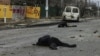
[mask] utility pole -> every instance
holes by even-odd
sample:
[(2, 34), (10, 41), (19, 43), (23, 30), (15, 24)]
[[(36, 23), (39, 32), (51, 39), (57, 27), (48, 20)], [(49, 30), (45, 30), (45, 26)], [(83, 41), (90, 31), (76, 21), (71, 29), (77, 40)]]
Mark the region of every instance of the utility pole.
[(63, 0), (61, 0), (61, 9), (63, 6)]
[(48, 4), (48, 0), (46, 0), (46, 4), (45, 8), (46, 12), (46, 18), (48, 18), (48, 11), (49, 9)]
[(63, 3), (64, 5), (63, 1), (65, 0), (61, 0), (61, 14), (63, 10)]
[[(4, 10), (4, 23), (7, 23), (7, 19), (6, 15), (7, 9), (7, 4), (5, 4), (4, 7), (3, 12)], [(3, 1), (6, 2), (5, 0)]]
[(76, 0), (76, 5), (78, 8), (78, 2), (80, 1)]
[[(89, 10), (90, 10), (91, 5), (90, 4), (90, 0), (89, 1)], [(89, 11), (89, 15), (90, 17), (91, 15), (90, 14), (92, 13)]]
[(89, 1), (89, 7), (90, 5), (90, 0)]
[(4, 7), (4, 23), (8, 22), (7, 21), (6, 16), (6, 4)]
[(97, 14), (98, 12), (98, 18), (99, 16), (99, 0), (98, 3), (98, 9)]
[(87, 0), (85, 0), (85, 4), (87, 7)]

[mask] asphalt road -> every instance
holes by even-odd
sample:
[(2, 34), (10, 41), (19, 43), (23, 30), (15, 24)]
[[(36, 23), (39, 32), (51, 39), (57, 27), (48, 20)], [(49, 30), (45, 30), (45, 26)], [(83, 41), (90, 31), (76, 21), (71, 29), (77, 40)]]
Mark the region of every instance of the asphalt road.
[[(94, 20), (90, 20), (82, 22), (76, 23), (69, 23), (69, 25), (77, 25), (77, 27), (72, 27), (58, 28), (57, 25), (49, 26), (41, 27), (29, 28), (17, 29), (13, 29), (0, 31), (0, 56), (100, 56), (100, 19), (96, 19)], [(36, 43), (39, 37), (46, 35), (46, 34), (50, 34), (49, 35), (59, 38), (61, 41), (71, 44), (75, 44), (73, 43), (77, 44), (77, 48), (72, 48), (62, 47), (58, 47), (58, 50), (52, 50), (47, 47), (32, 46), (33, 43)]]

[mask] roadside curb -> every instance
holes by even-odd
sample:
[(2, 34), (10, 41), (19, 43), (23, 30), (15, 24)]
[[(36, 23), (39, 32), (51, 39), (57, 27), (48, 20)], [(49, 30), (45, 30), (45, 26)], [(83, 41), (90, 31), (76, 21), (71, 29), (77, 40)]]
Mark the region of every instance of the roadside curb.
[[(42, 20), (31, 22), (27, 23), (29, 22), (24, 23), (26, 22), (16, 22), (4, 23), (0, 23), (0, 30), (14, 29), (25, 28), (39, 27), (46, 26), (56, 25), (60, 23), (61, 19), (52, 19), (54, 20), (48, 19), (49, 20), (45, 19), (47, 20), (44, 19)], [(94, 18), (81, 18), (81, 22), (82, 21), (92, 20)], [(3, 26), (3, 27), (2, 28), (2, 26)]]
[(36, 27), (47, 26), (55, 25), (59, 23), (60, 22), (50, 22), (48, 23), (37, 24), (29, 25), (26, 26), (27, 28), (32, 27)]
[(47, 22), (43, 21), (42, 22), (38, 22), (30, 24), (26, 23), (17, 23), (19, 24), (15, 23), (12, 23), (0, 24), (4, 26), (2, 27), (0, 27), (0, 30), (3, 30), (14, 29), (27, 28), (38, 27), (47, 26), (56, 25), (61, 21), (51, 21)]

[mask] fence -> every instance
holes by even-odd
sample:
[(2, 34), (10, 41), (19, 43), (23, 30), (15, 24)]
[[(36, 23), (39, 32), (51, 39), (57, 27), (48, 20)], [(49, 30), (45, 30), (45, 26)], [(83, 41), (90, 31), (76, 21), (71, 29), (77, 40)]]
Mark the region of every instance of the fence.
[[(4, 17), (8, 18), (12, 18), (12, 10), (11, 6), (7, 5), (0, 5), (0, 18), (3, 19)], [(6, 11), (6, 15), (4, 15), (5, 13)]]
[(26, 17), (28, 18), (32, 18), (39, 19), (40, 17), (40, 7), (27, 6), (26, 11)]
[(12, 18), (14, 20), (20, 20), (25, 18), (25, 6), (13, 5), (12, 6), (13, 13)]
[[(49, 7), (49, 17), (60, 16), (61, 16), (62, 12), (61, 14), (61, 8), (57, 6), (51, 7), (50, 5)], [(40, 14), (41, 12), (40, 16), (42, 17), (45, 17), (46, 14), (45, 7), (44, 5), (39, 6), (41, 7), (41, 8)]]
[(0, 19), (3, 19), (5, 16), (8, 20), (8, 18), (15, 20), (25, 19), (23, 18), (27, 17), (25, 18), (38, 19), (40, 18), (40, 7), (38, 7), (26, 6), (12, 5), (13, 6), (9, 5), (0, 5)]
[[(27, 18), (36, 19), (40, 19), (41, 17), (45, 17), (46, 13), (45, 10), (45, 6), (41, 5), (40, 7), (28, 6), (24, 6), (14, 5), (10, 6), (12, 5), (5, 5), (7, 6), (3, 5), (0, 5), (0, 19), (3, 18), (4, 18), (4, 7), (6, 7), (6, 17), (7, 19), (10, 18), (14, 20), (18, 20), (23, 19), (26, 17)], [(61, 16), (62, 12), (61, 14), (61, 8), (56, 6), (53, 7), (49, 6), (49, 17), (60, 16)]]

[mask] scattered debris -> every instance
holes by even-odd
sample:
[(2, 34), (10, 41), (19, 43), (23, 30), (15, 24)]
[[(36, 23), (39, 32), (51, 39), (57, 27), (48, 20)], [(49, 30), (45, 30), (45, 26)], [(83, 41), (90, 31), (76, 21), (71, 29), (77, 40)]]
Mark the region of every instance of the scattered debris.
[(79, 37), (84, 37), (81, 35), (79, 35)]
[(82, 51), (84, 50), (79, 50)]
[(78, 41), (83, 41), (85, 39), (82, 37), (77, 36), (75, 39)]
[(12, 54), (16, 54), (14, 53), (9, 53)]
[(81, 32), (84, 30), (75, 30)]
[(79, 30), (80, 32), (84, 30)]
[(97, 37), (100, 38), (100, 35)]
[(15, 48), (18, 50), (20, 48)]
[(4, 43), (2, 44), (0, 44), (1, 45), (6, 45)]
[(75, 38), (75, 36), (71, 36), (73, 37), (69, 37), (71, 38)]
[(54, 31), (56, 31), (55, 29)]
[(71, 25), (73, 26), (69, 26), (72, 27), (77, 27), (77, 25)]
[(1, 55), (3, 56), (7, 55), (5, 54), (5, 53)]
[(96, 30), (92, 33), (96, 34), (98, 31), (99, 30)]

